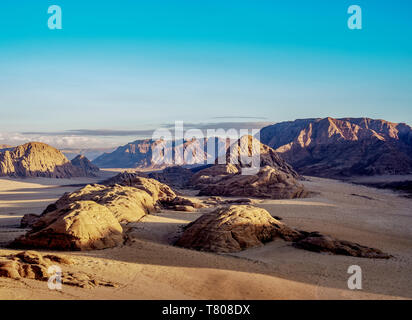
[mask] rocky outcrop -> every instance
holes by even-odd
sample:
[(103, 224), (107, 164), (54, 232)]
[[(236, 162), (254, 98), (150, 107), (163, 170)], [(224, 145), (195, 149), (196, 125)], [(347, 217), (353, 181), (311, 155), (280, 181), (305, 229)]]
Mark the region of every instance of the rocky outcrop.
[[(43, 255), (34, 251), (26, 251), (6, 256), (0, 256), (0, 277), (10, 278), (15, 280), (28, 279), (44, 281), (48, 281), (50, 277), (55, 271), (51, 275), (49, 272), (49, 267), (59, 265), (69, 265), (73, 264), (72, 259), (58, 255), (47, 254)], [(69, 272), (63, 271), (61, 275), (61, 281), (62, 285), (67, 285), (85, 288), (92, 288), (97, 286), (116, 287), (115, 283), (104, 281), (82, 272)]]
[[(301, 177), (281, 158), (277, 154), (274, 150), (262, 144), (258, 141), (250, 136), (244, 136), (238, 142), (238, 148), (233, 148), (234, 152), (229, 150), (227, 151), (225, 160), (226, 164), (218, 164), (219, 159), (215, 161), (218, 163), (213, 166), (197, 172), (191, 179), (190, 184), (193, 188), (200, 189), (199, 195), (222, 196), (233, 196), (267, 198), (275, 199), (290, 198), (298, 198), (307, 196), (307, 192), (304, 187), (298, 180)], [(248, 157), (259, 154), (259, 157), (257, 173), (246, 175), (242, 174), (242, 169), (249, 167), (244, 157)]]
[(308, 193), (304, 187), (295, 179), (289, 175), (283, 172), (268, 166), (267, 166), (260, 169), (256, 175), (247, 175), (235, 174), (224, 177), (214, 184), (213, 183), (203, 186), (199, 192), (199, 196), (209, 195), (216, 196), (235, 196), (260, 198), (279, 199), (290, 199), (306, 197)]
[(156, 204), (158, 197), (152, 197), (150, 194), (143, 190), (132, 187), (117, 185), (106, 186), (104, 185), (95, 184), (91, 185), (88, 185), (74, 192), (64, 194), (63, 196), (54, 203), (48, 206), (42, 214), (43, 216), (51, 212), (64, 207), (78, 201), (92, 201), (109, 209), (117, 220), (121, 223), (135, 222), (140, 220), (143, 216), (152, 212), (156, 211)]
[(276, 238), (281, 238), (287, 240), (292, 240), (299, 236), (298, 232), (288, 227), (281, 222), (273, 218), (266, 210), (252, 206), (242, 205), (234, 205), (227, 207), (219, 208), (212, 212), (205, 214), (195, 221), (189, 224), (182, 235), (176, 243), (177, 246), (198, 250), (224, 253), (225, 252), (237, 252), (249, 248), (259, 246)]
[(72, 160), (71, 159), (71, 164), (80, 170), (81, 174), (85, 176), (98, 176), (100, 169), (89, 161), (84, 155), (79, 155)]
[(40, 216), (30, 214), (24, 216), (20, 226), (32, 228), (26, 234), (14, 240), (10, 245), (11, 247), (26, 248), (43, 248), (65, 250), (87, 250), (109, 248), (123, 243), (123, 230), (122, 225), (138, 221), (147, 214), (157, 211), (160, 207), (182, 211), (192, 211), (205, 206), (201, 202), (179, 197), (167, 186), (153, 179), (128, 176), (123, 185), (116, 184), (110, 185), (102, 185), (96, 184), (88, 185), (73, 192), (65, 194), (54, 203), (49, 205)]
[(261, 142), (273, 148), (301, 174), (325, 177), (343, 177), (361, 175), (394, 174), (405, 174), (412, 173), (412, 128), (405, 124), (365, 118), (344, 118), (340, 119), (328, 118), (318, 119), (303, 119), (275, 124), (261, 129), (260, 136)]
[(135, 173), (123, 172), (109, 179), (102, 182), (102, 184), (107, 185), (119, 185), (133, 187), (142, 190), (146, 192), (151, 196), (155, 202), (159, 200), (162, 201), (166, 201), (174, 199), (176, 195), (172, 189), (169, 186), (154, 179), (142, 177), (140, 173)]
[(296, 241), (293, 245), (298, 248), (307, 250), (315, 252), (324, 252), (333, 254), (350, 256), (366, 258), (374, 258), (387, 259), (391, 257), (389, 254), (384, 253), (380, 250), (363, 246), (359, 244), (347, 241), (339, 240), (333, 238), (327, 235), (323, 235), (317, 232), (313, 232), (304, 235), (303, 239)]
[(209, 205), (217, 206), (218, 205), (240, 204), (245, 204), (250, 205), (254, 204), (258, 202), (257, 200), (247, 198), (233, 199), (224, 200), (223, 198), (215, 196), (212, 196), (203, 201), (204, 204)]
[(40, 218), (40, 216), (36, 214), (25, 214), (21, 220), (20, 223), (20, 228), (31, 228), (34, 223)]
[(67, 178), (85, 176), (89, 176), (89, 173), (75, 166), (58, 150), (46, 144), (37, 142), (31, 142), (12, 149), (13, 150), (0, 151), (0, 176), (25, 177)]
[(166, 209), (168, 210), (183, 211), (187, 211), (189, 212), (196, 211), (196, 209), (200, 209), (208, 206), (201, 201), (196, 199), (191, 199), (179, 196), (176, 196), (175, 198), (171, 200), (161, 201), (161, 206)]
[(122, 227), (109, 209), (93, 201), (76, 201), (44, 215), (32, 225), (32, 230), (28, 232), (24, 235), (14, 240), (11, 247), (33, 248), (43, 248), (63, 250), (87, 250), (107, 248), (117, 246), (123, 242)]
[(278, 238), (292, 243), (295, 247), (316, 252), (324, 252), (332, 254), (346, 255), (356, 257), (389, 259), (391, 256), (377, 249), (367, 247), (347, 241), (338, 240), (326, 235), (323, 235), (316, 232), (307, 232), (294, 229), (289, 227), (273, 217), (264, 209), (248, 205), (231, 205), (233, 206), (221, 207), (210, 213), (205, 214), (185, 227), (184, 232), (174, 245), (182, 247), (197, 250), (224, 253), (236, 252), (250, 248), (260, 246)]

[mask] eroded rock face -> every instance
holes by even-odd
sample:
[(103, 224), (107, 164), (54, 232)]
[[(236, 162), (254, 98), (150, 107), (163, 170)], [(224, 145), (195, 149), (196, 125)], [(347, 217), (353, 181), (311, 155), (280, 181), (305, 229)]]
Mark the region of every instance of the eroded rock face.
[(47, 269), (52, 264), (57, 262), (61, 264), (69, 264), (73, 263), (69, 259), (53, 255), (42, 256), (42, 255), (34, 251), (25, 251), (14, 255), (6, 256), (0, 256), (0, 276), (15, 279), (17, 280), (23, 278), (47, 281), (49, 276)]
[(70, 265), (73, 264), (72, 259), (58, 255), (53, 255), (49, 254), (43, 255), (34, 251), (25, 251), (17, 254), (5, 256), (0, 256), (0, 276), (17, 280), (26, 279), (30, 279), (44, 281), (48, 281), (50, 275), (48, 272), (48, 268), (53, 265), (64, 265), (60, 267), (63, 269), (61, 281), (63, 285), (75, 286), (85, 288), (92, 288), (98, 286), (106, 286), (113, 287), (117, 286), (116, 284), (98, 279), (85, 273), (79, 272), (74, 273), (64, 271), (66, 265)]
[(261, 142), (273, 148), (301, 174), (325, 177), (343, 177), (361, 175), (390, 174), (407, 174), (412, 172), (412, 127), (402, 123), (393, 123), (383, 120), (377, 120), (366, 118), (348, 118), (336, 119), (328, 117), (321, 119), (301, 119), (293, 121), (279, 123), (263, 128), (260, 133)]
[(163, 203), (173, 203), (176, 210), (190, 211), (189, 204), (194, 210), (195, 203), (188, 200), (179, 199), (169, 187), (160, 183), (155, 180), (138, 177), (138, 179), (133, 179), (133, 183), (136, 187), (117, 185), (102, 185), (96, 184), (88, 185), (73, 192), (65, 194), (54, 203), (48, 206), (40, 216), (32, 215), (25, 215), (22, 220), (21, 225), (32, 229), (12, 242), (11, 247), (48, 248), (66, 250), (86, 250), (107, 248), (117, 246), (123, 242), (123, 230), (121, 224), (138, 221), (147, 214), (157, 211)]
[[(215, 165), (200, 171), (193, 176), (190, 183), (193, 187), (200, 190), (199, 195), (222, 196), (233, 196), (267, 198), (275, 199), (292, 198), (298, 198), (307, 196), (307, 192), (304, 187), (298, 180), (301, 177), (284, 160), (280, 158), (274, 150), (262, 144), (251, 136), (244, 136), (238, 141), (237, 146), (233, 145), (228, 150), (225, 157), (226, 164), (217, 164), (223, 160), (218, 158)], [(259, 155), (258, 167), (255, 173), (251, 174), (244, 174), (243, 169), (248, 168), (248, 164), (244, 157)]]
[(299, 236), (298, 232), (288, 227), (281, 222), (275, 219), (265, 210), (260, 208), (244, 205), (234, 205), (227, 207), (219, 208), (213, 212), (205, 214), (195, 221), (189, 224), (185, 229), (184, 233), (176, 243), (177, 246), (198, 250), (224, 253), (227, 252), (237, 252), (245, 249), (262, 245), (278, 237), (287, 240), (292, 240)]
[(224, 253), (236, 252), (253, 247), (260, 246), (277, 238), (293, 243), (295, 247), (311, 251), (367, 258), (387, 259), (392, 257), (378, 249), (366, 247), (349, 241), (339, 240), (329, 236), (320, 234), (317, 232), (309, 232), (297, 230), (289, 227), (273, 217), (264, 209), (255, 207), (248, 205), (233, 205), (226, 207), (222, 207), (210, 213), (204, 215), (195, 221), (187, 225), (182, 235), (175, 244), (181, 247), (197, 250)]
[(123, 242), (123, 229), (111, 211), (107, 208), (93, 201), (75, 201), (59, 208), (42, 216), (32, 225), (32, 229), (24, 235), (14, 240), (11, 245), (12, 247), (33, 248), (43, 248), (65, 250), (87, 250), (107, 248), (117, 246)]
[(87, 176), (88, 173), (75, 166), (58, 150), (46, 144), (37, 142), (31, 142), (12, 149), (0, 152), (0, 176), (25, 177), (36, 177), (59, 178), (69, 178), (74, 177)]
[(156, 210), (156, 203), (155, 198), (143, 190), (132, 187), (116, 185), (106, 186), (104, 185), (94, 184), (92, 185), (88, 185), (76, 191), (65, 194), (53, 204), (49, 205), (42, 214), (43, 215), (77, 201), (93, 201), (105, 207), (111, 211), (116, 219), (120, 222), (135, 222), (139, 220), (145, 215)]

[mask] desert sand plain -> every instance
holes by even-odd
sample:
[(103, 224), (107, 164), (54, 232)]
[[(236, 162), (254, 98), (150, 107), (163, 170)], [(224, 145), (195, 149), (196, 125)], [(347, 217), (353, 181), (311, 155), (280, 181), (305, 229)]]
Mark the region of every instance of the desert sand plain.
[[(389, 190), (382, 190), (329, 179), (306, 177), (305, 186), (315, 194), (310, 198), (291, 200), (259, 200), (258, 206), (266, 209), (274, 216), (281, 217), (289, 226), (309, 231), (318, 231), (342, 239), (377, 248), (392, 255), (391, 259), (370, 259), (315, 253), (295, 248), (289, 243), (279, 240), (234, 254), (213, 254), (174, 247), (172, 244), (186, 224), (198, 218), (206, 208), (196, 212), (186, 212), (164, 211), (146, 216), (140, 222), (129, 224), (129, 240), (123, 246), (105, 250), (69, 252), (58, 252), (58, 254), (70, 256), (75, 263), (64, 267), (70, 269), (62, 271), (82, 271), (107, 281), (115, 282), (115, 287), (80, 288), (64, 285), (61, 291), (48, 289), (47, 282), (25, 279), (19, 281), (0, 277), (0, 299), (405, 299), (412, 299), (412, 200)], [(0, 256), (22, 251), (4, 248), (5, 243), (26, 232), (18, 226), (21, 218), (26, 213), (41, 213), (47, 205), (58, 199), (63, 193), (77, 189), (82, 184), (93, 183), (103, 178), (56, 179), (37, 178), (23, 179), (0, 178)], [(363, 290), (348, 290), (347, 283), (349, 276), (347, 270), (350, 265), (360, 265), (363, 276)], [(107, 177), (118, 172), (104, 171), (102, 175)], [(193, 191), (187, 191), (186, 195), (193, 195)]]

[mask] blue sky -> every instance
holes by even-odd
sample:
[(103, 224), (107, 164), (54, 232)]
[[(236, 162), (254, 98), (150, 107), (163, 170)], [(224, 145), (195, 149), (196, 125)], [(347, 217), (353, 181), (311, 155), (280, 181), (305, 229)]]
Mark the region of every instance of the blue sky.
[[(43, 140), (57, 146), (77, 146), (119, 144), (134, 138), (133, 134), (111, 135), (101, 130), (147, 130), (179, 119), (191, 124), (199, 123), (244, 121), (275, 122), (310, 117), (331, 117), (364, 116), (412, 124), (412, 18), (412, 2), (404, 0), (337, 1), (316, 0), (308, 1), (222, 0), (140, 1), (18, 0), (1, 0), (0, 5), (0, 143), (15, 143), (29, 139)], [(347, 8), (354, 3), (362, 7), (363, 30), (349, 30), (347, 26)], [(49, 30), (47, 8), (54, 4), (60, 5), (63, 13), (63, 30)]]

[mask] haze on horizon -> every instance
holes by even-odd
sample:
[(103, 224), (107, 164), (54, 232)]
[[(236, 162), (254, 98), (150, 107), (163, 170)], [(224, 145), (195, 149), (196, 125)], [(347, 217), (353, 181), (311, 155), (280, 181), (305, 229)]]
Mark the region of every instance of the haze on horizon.
[[(196, 2), (185, 0), (171, 2), (156, 0), (109, 2), (59, 0), (63, 13), (63, 30), (48, 30), (47, 25), (49, 1), (6, 1), (0, 3), (0, 143), (16, 144), (35, 139), (60, 147), (98, 147), (119, 145), (138, 138), (134, 131), (151, 130), (179, 119), (190, 125), (200, 123), (213, 125), (246, 122), (257, 126), (300, 118), (327, 117), (368, 117), (412, 124), (411, 102), (412, 98), (412, 21), (408, 18), (412, 4), (399, 0), (384, 3), (370, 0), (356, 1), (363, 13), (363, 29), (354, 31), (347, 28), (347, 8), (354, 2), (317, 0), (309, 2), (295, 1), (218, 1)], [(130, 130), (130, 135), (113, 133)]]

